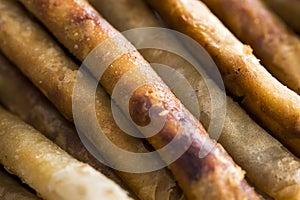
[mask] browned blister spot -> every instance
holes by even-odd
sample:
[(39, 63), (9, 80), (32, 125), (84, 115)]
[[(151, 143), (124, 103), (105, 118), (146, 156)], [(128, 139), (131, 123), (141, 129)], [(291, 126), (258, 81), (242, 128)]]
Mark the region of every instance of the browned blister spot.
[[(163, 107), (167, 110), (172, 110), (172, 113), (168, 114), (163, 128), (159, 133), (149, 139), (150, 143), (157, 149), (161, 148), (170, 143), (177, 135), (179, 139), (177, 145), (178, 148), (184, 148), (185, 144), (191, 143), (191, 145), (173, 165), (177, 168), (185, 179), (195, 181), (200, 180), (203, 175), (208, 175), (209, 173), (213, 173), (215, 167), (218, 166), (218, 161), (212, 153), (203, 158), (199, 158), (199, 154), (202, 144), (201, 139), (196, 135), (194, 140), (191, 133), (196, 131), (196, 134), (202, 135), (200, 137), (207, 135), (202, 127), (197, 127), (200, 129), (194, 130), (194, 126), (187, 130), (185, 129), (180, 129), (180, 126), (186, 126), (194, 119), (189, 116), (188, 111), (180, 109), (180, 103), (176, 101), (168, 101), (168, 103), (164, 102)], [(166, 98), (170, 96), (168, 92), (163, 90), (160, 91), (161, 88), (152, 87), (152, 89), (147, 92), (147, 87), (140, 87), (133, 95), (130, 100), (130, 114), (135, 123), (139, 125), (146, 125), (150, 123), (149, 110), (152, 105), (159, 102), (157, 98), (162, 95)], [(208, 142), (212, 142), (210, 139)]]
[[(178, 130), (178, 126), (177, 126), (169, 120), (168, 119), (164, 125), (163, 129), (160, 131), (158, 137), (159, 135), (160, 146), (163, 146), (168, 144), (173, 140), (176, 135), (176, 133)], [(155, 135), (154, 137), (150, 138), (150, 141), (154, 139), (155, 139)]]
[(151, 120), (149, 116), (149, 110), (151, 107), (151, 102), (149, 96), (146, 95), (142, 93), (136, 93), (130, 98), (129, 109), (130, 115), (132, 119), (137, 125), (141, 126), (145, 126), (149, 124)]
[[(201, 143), (198, 139), (195, 139), (192, 143), (191, 145), (185, 153), (176, 161), (176, 165), (185, 170), (185, 175), (188, 181), (189, 180), (196, 181), (200, 180), (203, 175), (207, 176), (210, 174), (208, 173), (213, 173), (216, 166), (219, 166), (215, 157), (212, 153), (210, 153), (206, 156), (203, 158), (199, 158), (199, 155)], [(190, 162), (188, 161), (193, 160), (197, 162)]]
[(75, 20), (72, 22), (78, 24), (84, 23), (89, 20), (96, 21), (95, 17), (91, 14), (86, 12), (83, 10), (74, 9), (74, 11), (73, 9), (71, 13), (70, 11), (70, 19), (71, 19)]

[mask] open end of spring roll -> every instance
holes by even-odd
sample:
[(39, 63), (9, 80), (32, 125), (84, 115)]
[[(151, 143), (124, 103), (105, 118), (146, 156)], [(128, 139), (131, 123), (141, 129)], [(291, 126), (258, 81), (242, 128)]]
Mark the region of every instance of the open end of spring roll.
[[(0, 25), (0, 47), (7, 57), (19, 67), (31, 80), (57, 107), (68, 119), (72, 119), (72, 92), (76, 77), (78, 67), (66, 56), (58, 46), (38, 24), (29, 19), (26, 13), (13, 1), (4, 1), (0, 0), (0, 6), (1, 10), (0, 15), (0, 21), (6, 22)], [(157, 199), (179, 199), (182, 194), (174, 179), (166, 169), (162, 169), (154, 172), (137, 174), (121, 172), (117, 171), (118, 175), (130, 188), (139, 198), (148, 200)], [(106, 135), (115, 144), (123, 149), (134, 152), (148, 152), (141, 140), (133, 138), (122, 132), (114, 122), (110, 108), (111, 102), (108, 96), (102, 88), (98, 88), (96, 101), (102, 103), (96, 105), (96, 113), (100, 124), (105, 125)], [(114, 157), (102, 156), (108, 159), (116, 159)], [(29, 46), (35, 51), (28, 51)], [(86, 116), (87, 121), (92, 116)]]
[(81, 163), (70, 156), (31, 127), (23, 122), (21, 120), (0, 108), (0, 145), (2, 149), (0, 152), (0, 161), (6, 169), (20, 177), (26, 183), (37, 191), (45, 199), (75, 199), (81, 200), (85, 199), (89, 200), (94, 199), (130, 199), (122, 189), (112, 181), (92, 168), (88, 165)]

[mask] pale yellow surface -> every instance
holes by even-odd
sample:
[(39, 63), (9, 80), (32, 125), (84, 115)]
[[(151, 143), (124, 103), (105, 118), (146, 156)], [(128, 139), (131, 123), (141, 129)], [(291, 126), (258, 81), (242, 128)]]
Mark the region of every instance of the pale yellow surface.
[(17, 175), (25, 182), (33, 188), (44, 198), (50, 200), (75, 200), (110, 199), (130, 199), (122, 189), (112, 181), (86, 164), (81, 163), (70, 156), (31, 127), (23, 122), (21, 120), (0, 108), (0, 144), (1, 148), (0, 155), (0, 163), (11, 172)]

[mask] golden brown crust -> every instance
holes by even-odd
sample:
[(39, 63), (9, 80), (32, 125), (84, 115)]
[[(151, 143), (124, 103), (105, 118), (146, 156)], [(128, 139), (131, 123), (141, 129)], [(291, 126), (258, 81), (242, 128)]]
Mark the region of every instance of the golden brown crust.
[[(39, 12), (34, 12), (38, 17), (42, 16), (48, 16), (43, 18), (43, 23), (47, 24), (47, 26), (50, 30), (55, 29), (65, 30), (63, 31), (50, 31), (80, 60), (84, 60), (91, 50), (95, 47), (93, 44), (98, 44), (108, 38), (116, 34), (116, 30), (103, 19), (98, 17), (98, 13), (90, 6), (84, 1), (76, 1), (72, 2), (73, 5), (67, 2), (62, 1), (40, 0), (42, 1), (29, 0), (24, 1), (20, 1), (29, 9), (29, 6)], [(93, 37), (89, 37), (88, 35), (93, 35)]]
[[(156, 148), (160, 148), (173, 138), (176, 134), (180, 135), (180, 140), (183, 145), (194, 139), (193, 144), (187, 152), (182, 155), (180, 159), (174, 162), (170, 167), (182, 188), (190, 199), (214, 198), (229, 199), (257, 199), (258, 197), (251, 187), (245, 182), (243, 172), (234, 163), (221, 146), (216, 145), (212, 152), (203, 160), (198, 157), (201, 145), (206, 139), (208, 143), (213, 144), (199, 122), (189, 113), (151, 69), (141, 56), (134, 49), (112, 63), (112, 64), (105, 72), (100, 82), (111, 95), (114, 86), (120, 77), (130, 70), (136, 70), (134, 75), (127, 80), (123, 86), (126, 91), (131, 85), (135, 85), (138, 80), (147, 80), (146, 76), (151, 79), (151, 86), (145, 85), (136, 90), (131, 102), (143, 102), (143, 98), (149, 100), (150, 106), (155, 105), (163, 105), (164, 109), (168, 111), (166, 124), (158, 134), (149, 139), (150, 143)], [(41, 1), (22, 0), (22, 3), (39, 18), (74, 55), (82, 61), (91, 50), (106, 39), (118, 33), (104, 20), (84, 1), (75, 1), (49, 0), (47, 4), (42, 4)], [(188, 131), (177, 130), (180, 124)], [(123, 43), (115, 43), (115, 46), (126, 45), (126, 41)], [(81, 40), (75, 37), (73, 33), (78, 33)], [(140, 119), (144, 116), (138, 116), (134, 119)], [(121, 108), (125, 109), (122, 104), (118, 104)], [(204, 170), (206, 167), (214, 170)], [(80, 50), (76, 50), (76, 44)], [(114, 99), (119, 103), (120, 99)], [(130, 109), (138, 109), (135, 106)], [(88, 41), (84, 38), (91, 38)], [(39, 9), (43, 5), (43, 10)], [(182, 163), (183, 159), (186, 163)], [(63, 6), (56, 6), (63, 4)], [(63, 15), (57, 13), (64, 13)]]
[[(41, 90), (46, 94), (49, 98), (68, 119), (72, 119), (72, 92), (78, 67), (64, 54), (58, 46), (38, 24), (29, 19), (26, 13), (22, 10), (12, 1), (6, 1), (0, 0), (0, 20), (2, 23), (0, 26), (0, 48), (31, 80)], [(149, 200), (172, 197), (177, 200), (182, 193), (170, 173), (165, 168), (154, 172), (137, 174), (117, 172), (122, 179), (138, 197)], [(119, 129), (113, 119), (110, 108), (111, 102), (108, 96), (101, 87), (97, 91), (97, 101), (102, 103), (96, 105), (96, 113), (100, 124), (104, 126), (109, 139), (118, 146), (129, 151), (138, 152), (148, 152), (143, 144), (141, 140), (130, 137)], [(28, 51), (28, 47), (32, 47), (33, 51)], [(64, 95), (57, 97), (56, 93)], [(89, 120), (91, 116), (85, 116)], [(86, 114), (83, 109), (83, 115)], [(66, 101), (61, 100), (66, 99)]]
[[(292, 187), (297, 188), (300, 184), (299, 176), (300, 160), (286, 149), (282, 144), (273, 138), (263, 129), (256, 124), (245, 112), (245, 111), (230, 99), (227, 99), (227, 115), (223, 130), (221, 135), (219, 141), (235, 160), (241, 166), (246, 170), (248, 178), (261, 190), (274, 198), (280, 194), (282, 189)], [(294, 199), (300, 198), (299, 193), (295, 193), (291, 195)], [(240, 149), (237, 152), (234, 148)], [(283, 194), (282, 197), (286, 197)]]
[(233, 95), (241, 99), (244, 107), (265, 127), (271, 131), (276, 138), (277, 138), (296, 154), (300, 156), (300, 97), (295, 93), (284, 86), (269, 74), (259, 63), (255, 56), (253, 56), (251, 48), (244, 45), (234, 37), (208, 9), (204, 4), (196, 0), (164, 0), (160, 1), (154, 0), (147, 1), (153, 6), (170, 25), (188, 35), (194, 39), (208, 51), (218, 66), (226, 86)]
[[(253, 192), (242, 177), (244, 176), (236, 171), (236, 167), (223, 148), (218, 143), (215, 147), (207, 156), (202, 159), (199, 159), (199, 153), (204, 141), (206, 141), (206, 145), (211, 142), (206, 140), (207, 135), (204, 129), (200, 126), (198, 124), (188, 111), (181, 107), (178, 100), (171, 101), (175, 98), (170, 97), (162, 92), (164, 90), (153, 90), (153, 87), (149, 87), (152, 92), (146, 92), (142, 90), (146, 88), (137, 89), (134, 99), (130, 99), (133, 104), (135, 100), (142, 103), (132, 108), (139, 110), (144, 105), (140, 99), (145, 97), (150, 104), (150, 105), (154, 105), (158, 102), (156, 95), (162, 97), (166, 97), (168, 104), (164, 104), (164, 109), (174, 111), (168, 115), (168, 119), (163, 129), (155, 136), (149, 139), (151, 144), (157, 148), (160, 148), (167, 144), (174, 138), (176, 134), (180, 134), (180, 140), (186, 142), (191, 140), (191, 145), (185, 153), (175, 162), (169, 166), (184, 191), (190, 191), (185, 195), (191, 199), (213, 199), (217, 198), (240, 199), (248, 199), (257, 198)], [(178, 127), (190, 127), (183, 131)], [(146, 93), (154, 94), (153, 96), (149, 95), (143, 95)], [(245, 193), (240, 192), (241, 187)], [(224, 175), (228, 173), (231, 174), (230, 176)], [(225, 190), (226, 185), (230, 188)], [(143, 117), (137, 118), (134, 119), (143, 119)], [(206, 187), (202, 187), (205, 183)], [(233, 180), (240, 180), (237, 182)]]
[(259, 0), (247, 0), (242, 3), (238, 0), (203, 0), (208, 6), (242, 42), (250, 45), (254, 50), (254, 54), (261, 60), (263, 64), (269, 71), (285, 85), (300, 95), (300, 39), (290, 30), (284, 24), (277, 16), (270, 12), (266, 6)]
[(116, 28), (120, 31), (130, 30), (130, 29), (146, 27), (159, 27), (160, 25), (156, 18), (144, 0), (120, 0), (116, 1), (104, 0), (89, 0), (90, 3), (100, 12), (102, 16), (106, 19)]
[(61, 115), (41, 93), (13, 66), (8, 62), (4, 56), (0, 53), (0, 100), (3, 105), (18, 116), (27, 123), (31, 125), (64, 150), (77, 159), (90, 165), (120, 185), (126, 190), (130, 190), (128, 188), (112, 170), (97, 160), (86, 150), (77, 134), (74, 126), (64, 118)]
[[(238, 104), (228, 97), (227, 102), (226, 117), (220, 138), (218, 140), (238, 165), (239, 165), (247, 172), (246, 177), (258, 188), (270, 196), (274, 197), (281, 196), (281, 198), (292, 198), (296, 199), (300, 197), (297, 189), (300, 185), (299, 174), (300, 160), (291, 153), (279, 142), (271, 136), (262, 128), (255, 123)], [(162, 63), (168, 66), (174, 67), (178, 71), (184, 75), (196, 92), (199, 102), (199, 107), (201, 111), (200, 119), (206, 129), (208, 128), (211, 117), (211, 102), (209, 92), (203, 79), (198, 75), (195, 69), (179, 60), (175, 60), (173, 56), (163, 53), (164, 57), (152, 56), (149, 62), (154, 63)], [(293, 189), (293, 193), (283, 192), (284, 190), (289, 188)], [(158, 51), (149, 51), (147, 58), (150, 58), (151, 53), (155, 53)], [(184, 87), (182, 92), (187, 93)], [(180, 96), (175, 95), (180, 99)]]
[(26, 183), (31, 187), (35, 189), (40, 196), (45, 199), (57, 199), (66, 200), (70, 199), (77, 200), (108, 199), (106, 200), (123, 199), (130, 199), (125, 191), (112, 181), (88, 165), (80, 162), (73, 158), (37, 131), (13, 115), (0, 108), (0, 143), (1, 147), (0, 156), (0, 161), (6, 169), (20, 177)]
[[(293, 175), (293, 171), (297, 165), (298, 161), (294, 160), (292, 161), (293, 165), (289, 166), (291, 159), (294, 159), (292, 155), (286, 151), (280, 151), (281, 145), (273, 139), (267, 135), (265, 131), (257, 126), (242, 110), (239, 106), (233, 103), (232, 100), (228, 99), (228, 108), (230, 112), (225, 123), (225, 128), (222, 133), (220, 140), (239, 163), (246, 169), (250, 178), (268, 193), (274, 194), (273, 191), (291, 184), (295, 184), (296, 175)], [(124, 30), (138, 27), (149, 26), (152, 24), (158, 24), (154, 16), (145, 10), (144, 9), (143, 2), (135, 0), (138, 4), (133, 6), (129, 3), (133, 0), (119, 1), (108, 2), (104, 0), (92, 1), (100, 10), (102, 14), (120, 30)], [(186, 68), (187, 64), (164, 52), (153, 51), (147, 52), (143, 51), (142, 53), (146, 58), (155, 63), (164, 63), (179, 70), (188, 77), (191, 84), (196, 86), (199, 90), (199, 84), (195, 75), (196, 71), (190, 71)], [(265, 162), (260, 162), (257, 156), (261, 156), (260, 152), (267, 158), (271, 159), (269, 161), (271, 168), (267, 167), (261, 167), (261, 164), (265, 164)], [(210, 105), (201, 105), (204, 107), (205, 113), (200, 119), (209, 121), (209, 109)], [(265, 152), (269, 148), (276, 151), (277, 160), (271, 158), (273, 154), (272, 152)], [(277, 163), (277, 162), (289, 169), (288, 171), (274, 167)], [(262, 142), (249, 142), (258, 137), (261, 138)], [(140, 14), (147, 17), (146, 19), (142, 17), (137, 18), (135, 17)], [(134, 15), (126, 9), (134, 10)], [(261, 177), (260, 175), (265, 172), (267, 176)], [(201, 88), (201, 95), (203, 92), (203, 88)], [(199, 102), (207, 102), (206, 98), (205, 100)], [(288, 162), (284, 161), (289, 158)], [(246, 130), (244, 126), (248, 127)]]
[[(73, 84), (70, 80), (74, 79), (77, 74), (73, 71), (78, 67), (69, 59), (64, 59), (65, 55), (64, 53), (48, 35), (43, 30), (39, 34), (35, 34), (31, 36), (39, 48), (31, 48), (29, 41), (24, 41), (26, 34), (23, 29), (25, 27), (32, 27), (32, 29), (40, 29), (38, 24), (33, 23), (26, 17), (24, 19), (16, 14), (11, 15), (8, 13), (19, 13), (26, 16), (20, 9), (19, 7), (15, 6), (16, 2), (8, 3), (4, 1), (0, 4), (1, 14), (1, 24), (0, 22), (1, 36), (0, 41), (7, 54), (13, 55), (17, 52), (19, 52), (20, 59), (18, 61), (24, 65), (33, 65), (36, 67), (25, 67), (22, 69), (23, 73), (27, 74), (32, 77), (32, 82), (38, 87), (43, 89), (41, 90), (58, 108), (64, 114), (66, 118), (70, 120), (72, 119), (71, 106), (71, 99), (69, 97), (72, 93)], [(19, 42), (22, 46), (15, 45), (8, 48), (4, 45), (10, 45), (7, 41), (14, 41)], [(32, 54), (41, 55), (35, 59), (35, 63), (32, 63), (31, 56)], [(11, 32), (20, 33), (18, 38)], [(53, 73), (49, 76), (45, 69), (51, 72)], [(20, 52), (19, 49), (28, 49), (25, 51)], [(47, 82), (42, 80), (46, 78), (50, 79)], [(35, 76), (36, 73), (40, 73), (40, 77)], [(15, 22), (14, 26), (9, 25)], [(45, 66), (45, 68), (40, 67), (38, 66)], [(55, 82), (58, 84), (51, 84)], [(63, 66), (60, 69), (59, 66)]]

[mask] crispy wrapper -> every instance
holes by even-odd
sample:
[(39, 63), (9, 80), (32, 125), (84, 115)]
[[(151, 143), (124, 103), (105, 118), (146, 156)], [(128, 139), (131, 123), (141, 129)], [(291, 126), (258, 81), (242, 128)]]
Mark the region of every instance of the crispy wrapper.
[(261, 65), (258, 60), (252, 53), (252, 49), (248, 46), (243, 45), (211, 12), (202, 2), (195, 0), (164, 0), (160, 1), (154, 0), (148, 1), (170, 25), (180, 31), (188, 35), (194, 39), (205, 48), (212, 57), (217, 65), (220, 71), (228, 91), (239, 100), (244, 107), (261, 125), (267, 129), (287, 147), (300, 157), (300, 97), (295, 93), (284, 86), (267, 72), (265, 68)]
[[(300, 160), (289, 151), (278, 141), (270, 135), (262, 128), (253, 121), (240, 106), (229, 97), (227, 99), (227, 111), (226, 118), (222, 132), (218, 140), (240, 166), (245, 169), (247, 178), (261, 191), (276, 199), (300, 199), (299, 193), (300, 181), (299, 177), (300, 173)], [(201, 120), (206, 128), (209, 126), (210, 118), (210, 107), (209, 103), (210, 99), (208, 95), (202, 93), (198, 97), (201, 104)], [(200, 81), (198, 87), (202, 87), (206, 84)], [(194, 75), (190, 74), (191, 79)]]
[[(180, 145), (179, 149), (186, 147), (187, 151), (177, 160), (169, 166), (188, 199), (218, 198), (225, 199), (241, 198), (254, 199), (258, 199), (257, 195), (251, 187), (245, 181), (243, 172), (232, 160), (220, 145), (211, 140), (203, 127), (181, 103), (161, 80), (139, 53), (128, 42), (125, 38), (120, 36), (117, 40), (111, 41), (111, 45), (97, 50), (98, 62), (105, 60), (104, 55), (114, 54), (122, 49), (124, 54), (117, 59), (105, 70), (100, 82), (109, 94), (112, 94), (115, 86), (122, 76), (126, 73), (131, 73), (122, 82), (119, 97), (114, 99), (124, 112), (128, 109), (132, 119), (138, 126), (146, 126), (150, 123), (149, 110), (152, 106), (155, 111), (152, 119), (159, 119), (162, 115), (166, 120), (162, 129), (154, 136), (147, 139), (157, 150), (165, 146), (177, 136), (176, 141)], [(62, 43), (78, 58), (83, 61), (90, 52), (102, 42), (118, 34), (118, 32), (99, 15), (86, 1), (63, 0), (37, 1), (29, 1), (23, 0), (22, 3), (41, 20)], [(137, 88), (131, 96), (129, 90), (141, 82), (148, 82)], [(208, 155), (203, 158), (199, 156), (200, 150), (205, 151), (209, 151)], [(173, 155), (169, 152), (161, 155), (164, 161)], [(130, 102), (124, 102), (128, 97)], [(92, 74), (96, 72), (91, 69)], [(129, 103), (129, 108), (125, 104)], [(211, 145), (215, 148), (210, 149)], [(187, 144), (191, 144), (188, 148)]]
[(297, 0), (262, 0), (271, 8), (289, 25), (295, 30), (299, 33), (300, 33), (300, 25), (299, 21), (300, 17), (300, 11), (299, 13), (300, 7), (300, 2)]
[(254, 49), (254, 53), (262, 62), (262, 63), (268, 70), (273, 75), (280, 81), (300, 95), (300, 39), (274, 14), (259, 0), (247, 0), (242, 3), (238, 0), (202, 0), (224, 23), (242, 42), (250, 45)]
[(31, 193), (22, 186), (15, 180), (7, 174), (4, 170), (0, 169), (0, 199), (5, 200), (38, 200), (39, 198), (33, 194)]
[[(300, 163), (298, 159), (273, 138), (263, 129), (256, 124), (245, 112), (242, 108), (229, 97), (227, 97), (227, 114), (221, 136), (218, 140), (241, 167), (247, 171), (246, 176), (260, 189), (271, 196), (276, 197), (280, 195), (285, 198), (289, 197), (295, 199), (300, 198), (296, 191), (288, 196), (281, 195), (281, 192), (289, 188), (296, 188), (300, 187), (299, 176)], [(100, 12), (105, 18), (121, 31), (137, 28), (145, 27), (160, 26), (158, 21), (152, 12), (143, 0), (124, 0), (120, 1), (100, 0), (89, 0)], [(200, 120), (207, 129), (209, 126), (211, 115), (211, 102), (208, 89), (202, 78), (194, 68), (184, 60), (173, 54), (163, 51), (153, 50), (142, 50), (141, 52), (146, 59), (151, 63), (161, 63), (171, 67), (182, 74), (189, 82), (196, 92), (199, 101), (200, 115)], [(175, 91), (178, 98), (185, 97), (180, 94), (189, 92), (180, 87)], [(171, 38), (167, 38), (169, 43), (177, 42), (180, 47), (179, 42)], [(173, 83), (166, 77), (161, 77), (168, 83)], [(191, 97), (194, 94), (184, 94)]]
[(103, 164), (96, 159), (86, 150), (77, 134), (77, 133), (73, 125), (64, 118), (61, 115), (42, 93), (40, 93), (28, 79), (22, 75), (18, 69), (14, 66), (0, 53), (0, 100), (3, 105), (27, 123), (31, 125), (64, 150), (77, 159), (90, 165), (120, 185), (125, 189), (128, 190), (128, 188), (113, 171), (113, 170)]
[(104, 199), (130, 199), (124, 191), (115, 183), (88, 165), (77, 161), (46, 138), (40, 133), (19, 119), (3, 109), (0, 109), (0, 146), (2, 147), (0, 153), (0, 161), (6, 169), (20, 177), (26, 183), (37, 191), (42, 198), (51, 200), (66, 199), (80, 200)]
[[(1, 1), (0, 6), (0, 21), (5, 22), (0, 25), (0, 47), (3, 51), (36, 85), (57, 107), (68, 119), (72, 120), (72, 92), (78, 68), (63, 52), (59, 47), (39, 25), (28, 18), (27, 14), (13, 1)], [(182, 194), (174, 179), (166, 169), (162, 169), (154, 172), (137, 174), (121, 172), (117, 171), (119, 176), (140, 199), (177, 199), (181, 198)], [(115, 144), (123, 149), (134, 152), (148, 152), (143, 143), (142, 140), (131, 137), (121, 131), (115, 123), (110, 108), (111, 102), (108, 96), (103, 89), (98, 88), (97, 93), (97, 101), (102, 103), (96, 104), (96, 112), (99, 123), (105, 126), (106, 136)], [(115, 159), (107, 155), (102, 155), (107, 159)], [(28, 51), (28, 47), (31, 47), (32, 51)], [(91, 116), (86, 116), (87, 120)], [(84, 108), (82, 113), (85, 114)]]
[(115, 27), (120, 31), (123, 31), (137, 28), (150, 27), (159, 27), (161, 26), (159, 22), (147, 4), (142, 0), (121, 0), (117, 1), (101, 0), (88, 0), (99, 12), (105, 18)]

